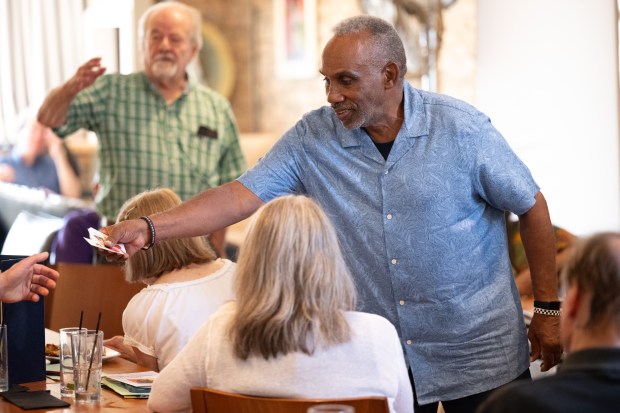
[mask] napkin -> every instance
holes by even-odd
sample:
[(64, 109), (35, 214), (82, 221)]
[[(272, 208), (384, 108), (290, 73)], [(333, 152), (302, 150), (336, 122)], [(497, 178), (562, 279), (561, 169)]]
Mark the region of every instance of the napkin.
[(8, 401), (24, 410), (41, 409), (45, 408), (64, 407), (69, 407), (70, 403), (57, 398), (53, 396), (47, 391), (42, 390), (40, 391), (24, 391), (25, 387), (21, 386), (14, 386), (8, 391), (0, 394)]

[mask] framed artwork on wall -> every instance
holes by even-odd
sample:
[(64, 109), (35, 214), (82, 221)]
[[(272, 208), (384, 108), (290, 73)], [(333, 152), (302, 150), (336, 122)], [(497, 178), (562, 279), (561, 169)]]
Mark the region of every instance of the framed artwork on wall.
[(302, 79), (317, 76), (317, 23), (316, 0), (274, 0), (274, 35), (276, 71), (278, 78), (291, 79)]

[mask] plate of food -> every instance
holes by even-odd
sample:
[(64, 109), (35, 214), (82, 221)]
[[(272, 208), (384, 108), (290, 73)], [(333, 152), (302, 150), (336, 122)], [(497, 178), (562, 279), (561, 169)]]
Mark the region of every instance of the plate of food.
[(59, 361), (60, 349), (59, 344), (49, 343), (46, 342), (45, 347), (45, 358), (51, 361)]
[[(60, 358), (59, 333), (46, 329), (45, 332), (45, 358), (51, 362), (59, 362)], [(102, 359), (105, 360), (110, 359), (116, 357), (120, 355), (120, 353), (110, 348), (104, 346), (103, 351)]]

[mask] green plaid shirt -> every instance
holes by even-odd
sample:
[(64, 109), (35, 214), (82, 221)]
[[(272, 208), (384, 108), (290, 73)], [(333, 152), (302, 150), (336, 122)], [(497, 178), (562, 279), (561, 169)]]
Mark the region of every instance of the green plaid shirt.
[(110, 219), (114, 219), (123, 203), (131, 197), (147, 189), (168, 187), (176, 191), (183, 201), (207, 188), (212, 188), (235, 179), (247, 168), (239, 143), (236, 122), (228, 101), (222, 96), (210, 89), (197, 83), (190, 83), (182, 96), (169, 106), (144, 72), (129, 75), (111, 74), (102, 76), (91, 86), (78, 94), (69, 108), (66, 124), (54, 131), (60, 136), (66, 136), (81, 128), (95, 131), (100, 141), (99, 168), (101, 188), (97, 200), (98, 211)]

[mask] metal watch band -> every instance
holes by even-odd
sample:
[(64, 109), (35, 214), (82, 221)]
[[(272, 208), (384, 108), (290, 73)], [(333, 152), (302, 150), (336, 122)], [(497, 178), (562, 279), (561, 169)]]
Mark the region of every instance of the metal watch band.
[(561, 314), (561, 310), (550, 310), (537, 307), (534, 307), (534, 313), (536, 314), (540, 314), (550, 316), (560, 316)]

